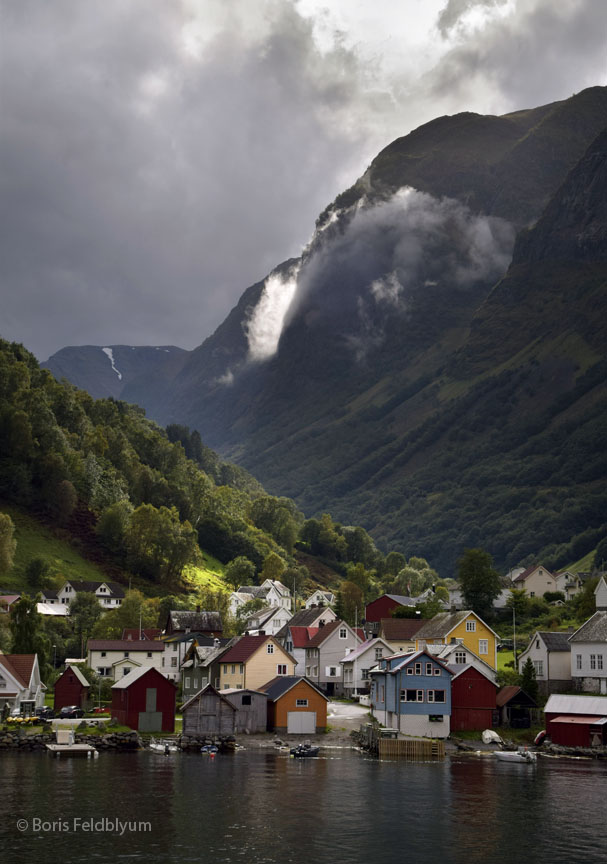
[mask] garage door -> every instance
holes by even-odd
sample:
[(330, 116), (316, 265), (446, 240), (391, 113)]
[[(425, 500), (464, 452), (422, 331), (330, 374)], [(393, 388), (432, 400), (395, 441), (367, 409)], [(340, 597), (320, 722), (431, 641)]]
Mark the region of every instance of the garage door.
[(288, 712), (288, 725), (287, 730), (289, 734), (314, 734), (316, 730), (316, 712)]

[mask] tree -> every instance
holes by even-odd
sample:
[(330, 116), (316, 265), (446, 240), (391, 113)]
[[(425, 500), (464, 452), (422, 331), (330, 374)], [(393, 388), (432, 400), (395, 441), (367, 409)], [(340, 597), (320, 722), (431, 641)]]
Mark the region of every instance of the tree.
[(341, 584), (336, 597), (335, 611), (337, 618), (346, 621), (350, 626), (354, 626), (356, 622), (360, 623), (362, 619), (364, 611), (364, 601), (363, 594), (359, 586), (344, 579)]
[(518, 589), (510, 588), (510, 595), (505, 603), (507, 607), (514, 612), (515, 618), (521, 620), (529, 615), (529, 599), (524, 589)]
[(37, 604), (41, 599), (39, 594), (32, 598), (25, 593), (21, 598), (12, 605), (10, 615), (10, 626), (12, 637), (12, 652), (16, 654), (36, 654), (43, 679), (48, 671), (48, 661), (50, 644), (44, 628), (43, 618), (37, 610)]
[(395, 578), (401, 570), (405, 567), (407, 563), (404, 555), (395, 551), (391, 551), (386, 557), (384, 563), (384, 570), (386, 574)]
[(133, 512), (126, 535), (126, 544), (130, 566), (157, 581), (162, 581), (166, 585), (176, 585), (184, 566), (197, 558), (199, 551), (197, 543), (197, 534), (188, 522), (180, 523), (178, 512), (175, 507), (169, 508), (162, 506), (158, 509), (149, 504), (143, 504)]
[(286, 565), (282, 558), (274, 552), (270, 552), (268, 556), (265, 558), (262, 571), (260, 575), (260, 584), (267, 579), (279, 581), (286, 569)]
[(53, 505), (54, 512), (57, 519), (60, 523), (65, 523), (71, 516), (77, 504), (78, 498), (77, 493), (72, 483), (69, 480), (65, 479), (58, 484), (54, 498)]
[(599, 570), (601, 571), (605, 569), (607, 565), (607, 537), (604, 537), (597, 545), (593, 561), (594, 570)]
[(47, 562), (41, 558), (35, 558), (30, 560), (25, 570), (25, 578), (28, 585), (37, 590), (48, 587), (51, 576), (51, 571)]
[(499, 575), (493, 568), (491, 555), (486, 551), (477, 548), (466, 550), (458, 562), (458, 580), (466, 606), (483, 618), (491, 618), (493, 614), (493, 601), (499, 596), (501, 589), (501, 583)]
[(584, 622), (594, 614), (596, 610), (596, 601), (594, 593), (599, 581), (599, 577), (593, 577), (584, 582), (582, 591), (573, 598), (573, 602), (576, 618), (578, 622)]
[(70, 642), (70, 648), (75, 651), (77, 657), (86, 657), (86, 644), (93, 631), (95, 625), (102, 615), (102, 608), (95, 594), (84, 591), (77, 592), (69, 608), (69, 617), (73, 630), (73, 638)]
[(94, 626), (93, 633), (94, 638), (120, 639), (124, 629), (131, 628), (137, 628), (141, 625), (142, 629), (155, 627), (158, 616), (158, 607), (156, 603), (146, 599), (140, 591), (134, 589), (127, 592), (121, 605), (104, 613)]
[(301, 597), (304, 591), (306, 584), (310, 577), (309, 569), (302, 564), (297, 566), (291, 566), (282, 574), (281, 581), (293, 592), (294, 597), (299, 595)]
[(12, 567), (17, 544), (13, 534), (15, 530), (13, 521), (9, 515), (4, 513), (0, 513), (0, 572), (4, 572), (9, 571)]
[(538, 686), (535, 669), (532, 661), (530, 657), (528, 657), (523, 667), (519, 685), (523, 691), (535, 701), (537, 701), (538, 695)]
[(122, 500), (108, 506), (102, 513), (96, 527), (96, 531), (104, 546), (105, 546), (115, 554), (120, 554), (124, 549), (125, 538), (133, 511), (133, 507), (129, 500)]
[(227, 564), (224, 574), (224, 579), (235, 589), (242, 585), (247, 585), (254, 584), (254, 581), (256, 572), (254, 564), (245, 556), (238, 556)]
[(347, 570), (347, 581), (351, 582), (359, 587), (364, 597), (367, 593), (369, 588), (371, 574), (367, 571), (362, 563), (355, 564), (351, 564)]

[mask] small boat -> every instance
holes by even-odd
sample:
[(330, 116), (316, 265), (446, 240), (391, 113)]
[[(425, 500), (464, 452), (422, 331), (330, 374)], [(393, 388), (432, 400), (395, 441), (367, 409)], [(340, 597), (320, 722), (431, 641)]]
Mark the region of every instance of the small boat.
[(201, 753), (209, 755), (213, 755), (217, 753), (219, 748), (215, 745), (205, 745), (199, 749)]
[(306, 743), (290, 749), (290, 754), (292, 757), (299, 758), (314, 757), (318, 756), (321, 747), (313, 747), (308, 743)]
[(516, 751), (495, 751), (494, 755), (498, 760), (511, 763), (534, 764), (537, 762), (537, 755), (533, 752), (529, 751), (526, 749), (520, 749)]
[(155, 752), (161, 753), (164, 755), (171, 755), (169, 754), (180, 752), (179, 747), (174, 742), (167, 740), (159, 740), (152, 738), (149, 747)]

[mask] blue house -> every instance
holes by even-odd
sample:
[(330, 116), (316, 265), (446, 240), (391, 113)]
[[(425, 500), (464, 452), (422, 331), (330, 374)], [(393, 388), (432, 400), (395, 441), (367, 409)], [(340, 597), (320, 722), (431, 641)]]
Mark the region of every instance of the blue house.
[(369, 672), (372, 679), (370, 699), (372, 712), (376, 719), (383, 725), (409, 735), (439, 738), (446, 738), (450, 731), (451, 699), (451, 678), (454, 672), (448, 666), (422, 649), (414, 653), (392, 655), (381, 660), (379, 666)]

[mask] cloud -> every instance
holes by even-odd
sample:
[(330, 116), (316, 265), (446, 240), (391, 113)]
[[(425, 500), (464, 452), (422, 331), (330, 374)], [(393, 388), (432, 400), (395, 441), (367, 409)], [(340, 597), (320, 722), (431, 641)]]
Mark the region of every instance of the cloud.
[(267, 359), (276, 353), (284, 321), (297, 289), (297, 278), (299, 266), (291, 269), (288, 275), (276, 273), (271, 274), (266, 280), (257, 304), (251, 311), (250, 315), (245, 324), (245, 330), (249, 347), (249, 360), (258, 361)]

